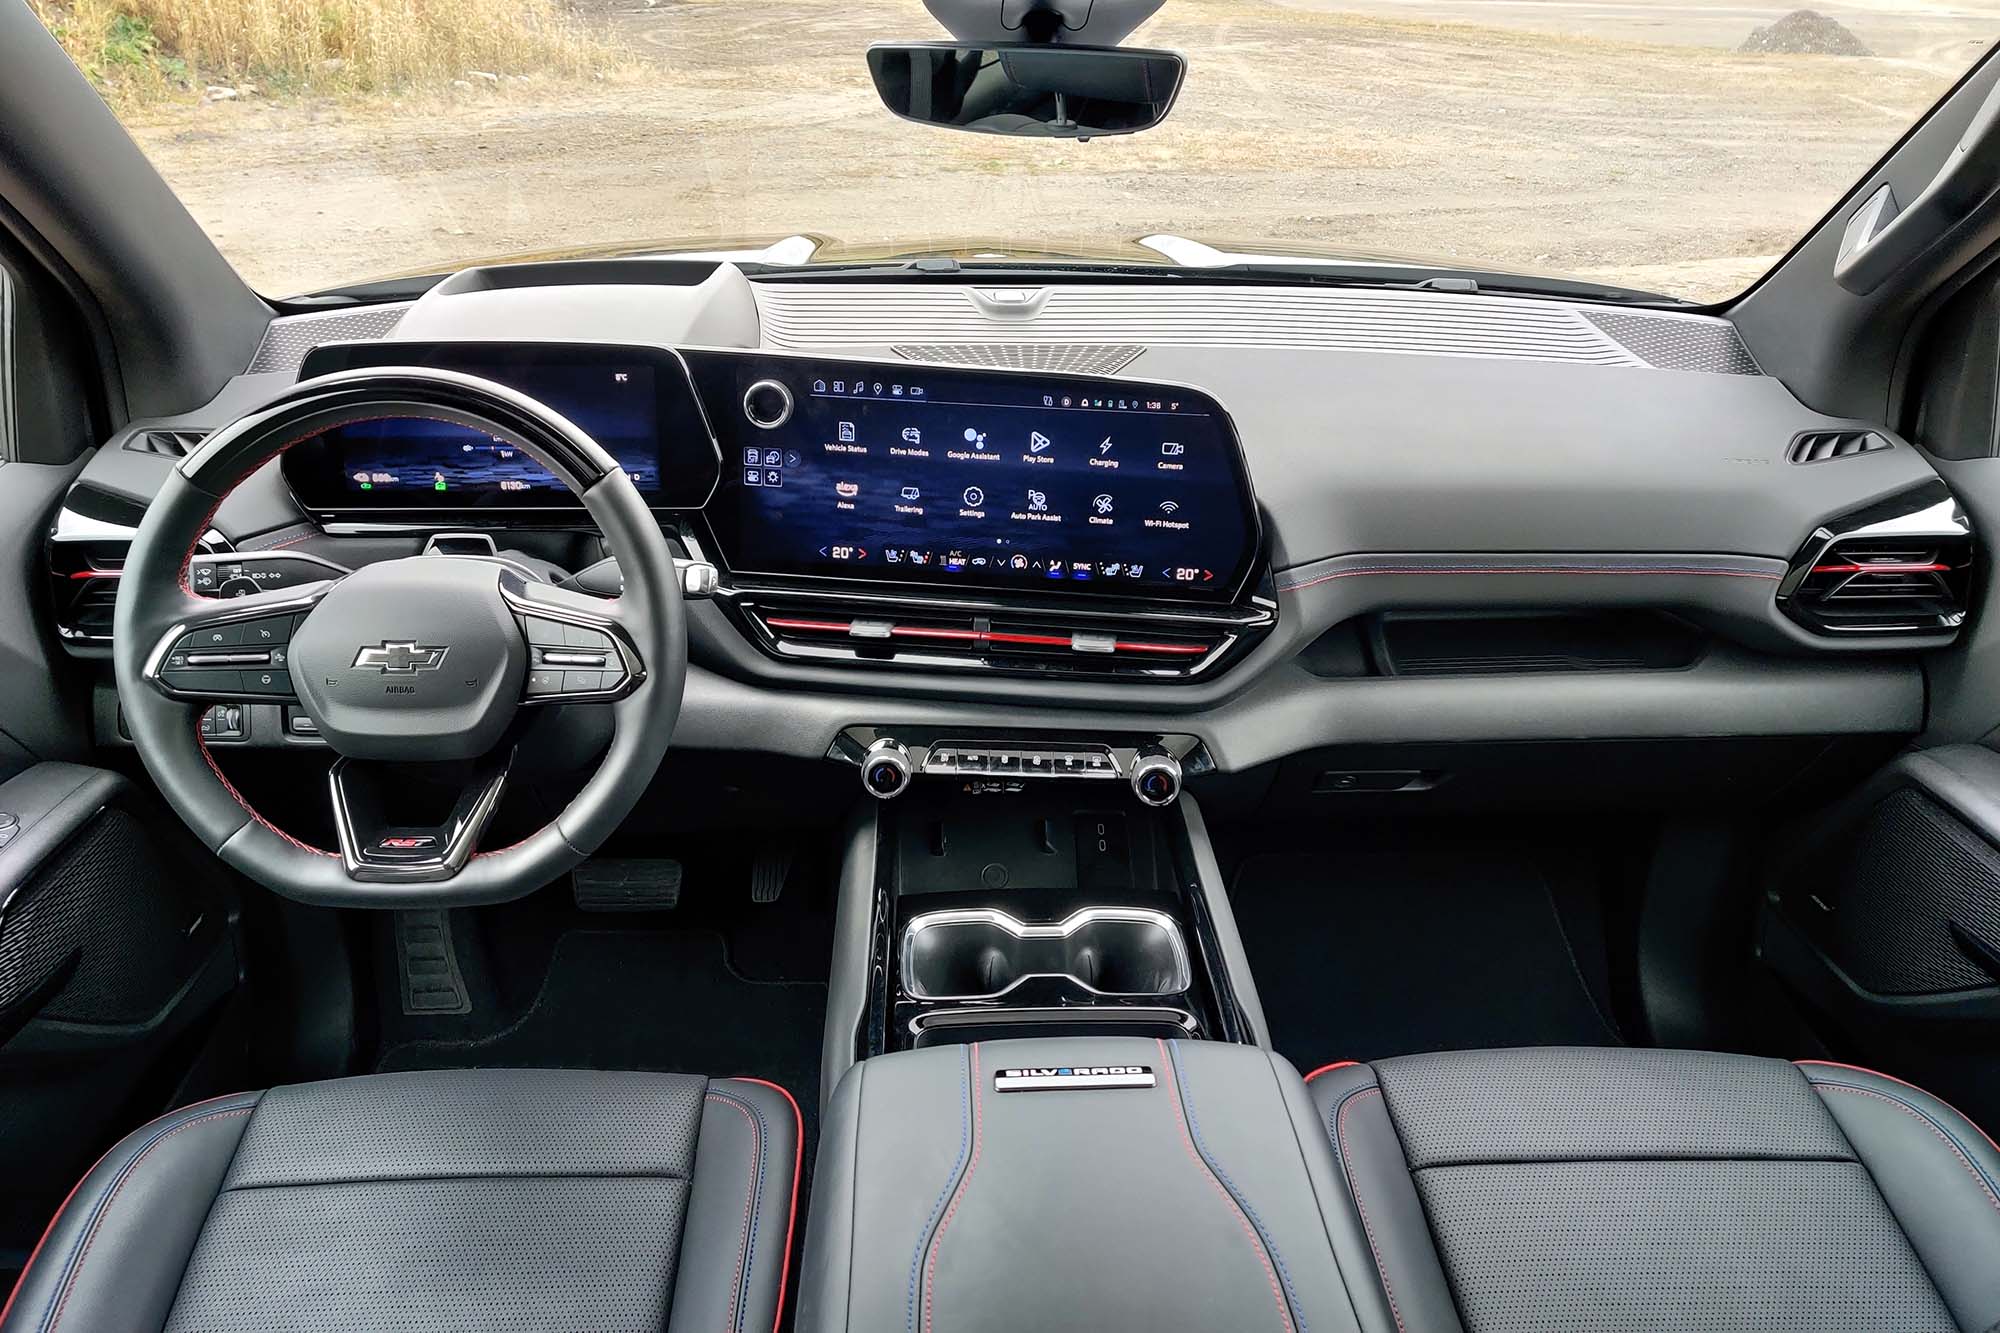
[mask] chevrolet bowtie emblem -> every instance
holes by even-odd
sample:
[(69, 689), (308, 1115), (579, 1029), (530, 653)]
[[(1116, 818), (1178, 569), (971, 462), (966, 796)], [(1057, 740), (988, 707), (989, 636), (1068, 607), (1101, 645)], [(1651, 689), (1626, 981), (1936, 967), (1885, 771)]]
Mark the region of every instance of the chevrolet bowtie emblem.
[(400, 641), (360, 647), (352, 664), (355, 669), (376, 668), (384, 674), (410, 674), (438, 669), (442, 665), (448, 650), (446, 646), (427, 646), (408, 641)]

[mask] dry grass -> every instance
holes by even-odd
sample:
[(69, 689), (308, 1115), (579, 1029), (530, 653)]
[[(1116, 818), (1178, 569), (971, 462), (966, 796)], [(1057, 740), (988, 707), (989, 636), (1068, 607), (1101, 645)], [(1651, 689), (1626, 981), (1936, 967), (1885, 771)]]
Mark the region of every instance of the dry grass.
[(117, 104), (128, 105), (199, 95), (207, 85), (250, 86), (266, 95), (351, 94), (445, 85), (478, 73), (586, 77), (624, 63), (622, 54), (590, 34), (560, 0), (28, 0), (77, 65)]

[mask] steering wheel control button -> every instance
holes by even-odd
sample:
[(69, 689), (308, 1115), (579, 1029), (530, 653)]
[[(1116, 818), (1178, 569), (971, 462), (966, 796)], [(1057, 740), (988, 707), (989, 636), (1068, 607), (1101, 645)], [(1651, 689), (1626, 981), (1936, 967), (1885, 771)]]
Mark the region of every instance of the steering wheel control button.
[(559, 622), (539, 617), (530, 616), (522, 618), (528, 643), (538, 647), (563, 647), (567, 642), (567, 626)]
[(564, 690), (565, 671), (558, 669), (546, 669), (536, 668), (527, 672), (525, 693), (529, 697), (560, 695)]
[(211, 668), (189, 668), (178, 670), (169, 669), (161, 671), (160, 678), (171, 688), (190, 693), (229, 694), (242, 692), (242, 674), (239, 670)]
[(232, 647), (243, 643), (244, 626), (240, 623), (205, 626), (184, 636), (176, 647), (187, 650)]
[(753, 383), (745, 393), (742, 403), (745, 416), (754, 426), (764, 430), (772, 430), (784, 425), (791, 417), (794, 406), (793, 396), (788, 388), (778, 381), (766, 379)]
[(586, 694), (595, 693), (602, 688), (602, 672), (587, 670), (566, 670), (562, 673), (563, 679), (563, 694)]
[(288, 672), (281, 670), (247, 670), (242, 673), (242, 687), (245, 692), (273, 696), (287, 696), (293, 694), (293, 684)]

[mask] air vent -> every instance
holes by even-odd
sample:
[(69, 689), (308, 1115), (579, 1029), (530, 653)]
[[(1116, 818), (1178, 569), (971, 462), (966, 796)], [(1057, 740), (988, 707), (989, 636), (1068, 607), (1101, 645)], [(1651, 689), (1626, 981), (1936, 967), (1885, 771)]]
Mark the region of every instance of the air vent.
[(1796, 464), (1816, 463), (1890, 449), (1893, 445), (1886, 437), (1871, 431), (1824, 431), (1800, 433), (1793, 441), (1788, 454), (1789, 462)]
[(136, 433), (127, 438), (124, 444), (125, 450), (172, 458), (185, 457), (197, 447), (207, 433), (199, 431), (145, 430)]
[(780, 656), (913, 667), (966, 667), (1080, 674), (1126, 674), (1157, 677), (1186, 677), (1206, 668), (1237, 639), (1234, 629), (1177, 625), (1167, 632), (1140, 618), (1099, 617), (1071, 622), (1033, 616), (930, 613), (922, 608), (817, 603), (801, 607), (769, 605), (747, 608), (764, 646)]
[(59, 632), (66, 641), (81, 643), (109, 642), (112, 632), (112, 619), (127, 543), (121, 539), (52, 542), (49, 553), (53, 603)]
[(1932, 634), (1957, 630), (1965, 615), (1974, 548), (1969, 537), (1932, 538), (1840, 538), (1824, 546), (1805, 568), (1794, 569), (1784, 601), (1787, 611), (1810, 627), (1823, 632)]

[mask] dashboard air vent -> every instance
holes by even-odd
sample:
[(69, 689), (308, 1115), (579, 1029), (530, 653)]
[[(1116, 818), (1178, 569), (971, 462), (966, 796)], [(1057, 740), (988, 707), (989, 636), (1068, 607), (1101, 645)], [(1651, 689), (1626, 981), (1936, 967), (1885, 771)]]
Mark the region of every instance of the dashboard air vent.
[(1872, 431), (1824, 431), (1802, 433), (1793, 440), (1788, 453), (1789, 462), (1796, 464), (1814, 463), (1890, 449), (1891, 441)]
[(136, 433), (127, 438), (124, 444), (125, 450), (172, 458), (181, 458), (193, 451), (207, 433), (199, 431), (145, 430)]
[(1966, 613), (1973, 552), (1970, 537), (1922, 538), (1871, 537), (1838, 539), (1824, 547), (1805, 569), (1793, 571), (1797, 580), (1784, 604), (1795, 617), (1816, 630), (1845, 633), (1901, 633), (1928, 634), (1956, 630)]
[(1155, 677), (1191, 676), (1213, 662), (1238, 636), (1226, 627), (1177, 626), (1166, 633), (1141, 619), (1099, 618), (1075, 623), (1002, 614), (937, 614), (921, 608), (816, 604), (809, 608), (758, 605), (747, 609), (765, 647), (783, 657), (864, 663), (879, 662), (905, 667), (969, 667), (1083, 674), (1126, 674)]

